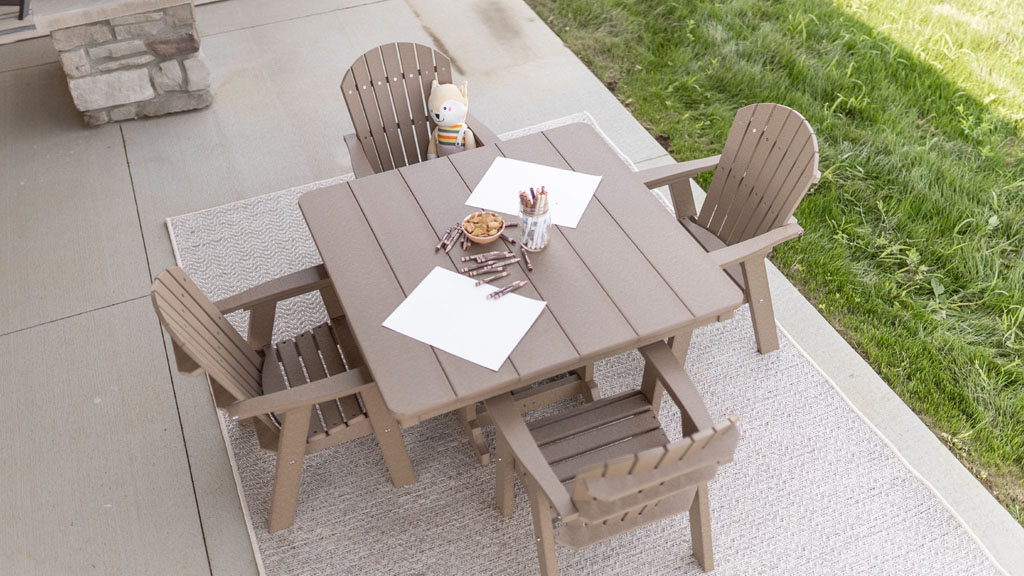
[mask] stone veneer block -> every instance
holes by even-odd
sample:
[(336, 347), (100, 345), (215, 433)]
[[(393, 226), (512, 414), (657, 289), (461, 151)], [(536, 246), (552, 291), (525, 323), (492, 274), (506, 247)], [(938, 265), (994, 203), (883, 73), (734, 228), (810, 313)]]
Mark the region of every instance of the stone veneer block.
[(136, 14), (110, 19), (111, 25), (116, 26), (154, 21), (159, 21), (162, 17), (159, 12), (148, 12), (150, 13)]
[(165, 9), (165, 19), (168, 25), (172, 27), (184, 26), (195, 22), (193, 4), (187, 3)]
[(88, 3), (77, 0), (51, 0), (56, 5), (71, 1), (68, 11), (54, 10), (35, 19), (40, 30), (49, 30), (60, 57), (76, 107), (82, 111), (87, 124), (92, 125), (201, 108), (211, 104), (210, 73), (199, 53), (200, 41), (191, 0), (96, 0)]
[(87, 44), (95, 44), (108, 41), (113, 38), (109, 27), (104, 24), (93, 24), (57, 30), (51, 33), (51, 37), (55, 46), (58, 51), (66, 51)]
[(115, 34), (118, 39), (137, 38), (150, 38), (161, 32), (165, 27), (164, 21), (160, 21), (144, 22), (140, 23), (123, 25), (114, 27)]
[(151, 72), (154, 86), (159, 93), (174, 91), (182, 89), (183, 76), (180, 64), (175, 60), (171, 60), (162, 63)]
[(145, 54), (130, 58), (115, 60), (98, 65), (96, 69), (102, 72), (145, 65), (156, 60), (156, 58), (149, 54)]
[(118, 71), (104, 74), (69, 80), (69, 85), (75, 103), (79, 110), (87, 111), (152, 99), (156, 95), (151, 83), (148, 70), (143, 68)]
[(183, 62), (188, 82), (187, 87), (189, 91), (199, 91), (208, 89), (210, 86), (210, 75), (204, 61), (198, 57), (193, 57)]
[(78, 49), (61, 53), (60, 56), (62, 66), (67, 76), (73, 78), (86, 75), (91, 72), (91, 67), (84, 49)]
[(161, 36), (147, 41), (146, 45), (152, 52), (158, 56), (165, 57), (186, 56), (194, 53), (198, 51), (200, 47), (200, 43), (198, 33), (194, 25), (190, 25), (189, 31), (174, 34)]
[(144, 41), (137, 40), (132, 40), (98, 46), (88, 50), (88, 54), (91, 59), (98, 60), (109, 58), (119, 58), (147, 51)]

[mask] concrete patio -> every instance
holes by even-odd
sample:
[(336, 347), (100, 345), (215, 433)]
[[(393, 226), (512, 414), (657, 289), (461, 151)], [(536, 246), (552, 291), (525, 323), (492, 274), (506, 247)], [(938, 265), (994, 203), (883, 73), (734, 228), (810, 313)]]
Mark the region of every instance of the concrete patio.
[[(640, 168), (672, 162), (669, 155), (521, 0), (466, 2), (458, 22), (451, 18), (453, 10), (427, 0), (307, 0), (286, 3), (263, 0), (225, 0), (196, 8), (202, 49), (212, 74), (214, 104), (202, 111), (86, 129), (72, 103), (56, 53), (47, 37), (0, 46), (0, 429), (5, 470), (0, 506), (0, 574), (259, 574), (259, 566), (206, 380), (178, 375), (170, 347), (148, 300), (152, 278), (175, 263), (164, 219), (352, 172), (341, 136), (353, 131), (337, 87), (345, 68), (369, 47), (399, 39), (433, 45), (451, 56), (457, 77), (469, 79), (473, 113), (498, 133), (586, 110)], [(773, 268), (772, 287), (779, 324), (952, 509), (1007, 572), (1024, 575), (1024, 531), (789, 283)]]

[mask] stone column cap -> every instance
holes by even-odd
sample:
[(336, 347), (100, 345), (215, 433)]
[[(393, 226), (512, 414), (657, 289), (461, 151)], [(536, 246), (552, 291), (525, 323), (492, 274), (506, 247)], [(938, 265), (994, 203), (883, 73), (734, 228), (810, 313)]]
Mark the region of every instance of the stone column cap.
[(33, 4), (33, 17), (36, 28), (43, 32), (47, 32), (111, 19), (119, 17), (153, 11), (182, 4), (193, 4), (191, 0), (50, 0)]

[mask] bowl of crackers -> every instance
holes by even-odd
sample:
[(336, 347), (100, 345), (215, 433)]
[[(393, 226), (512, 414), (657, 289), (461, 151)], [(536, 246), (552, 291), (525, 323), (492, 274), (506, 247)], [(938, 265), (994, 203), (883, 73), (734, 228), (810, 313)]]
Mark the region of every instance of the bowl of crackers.
[(474, 212), (462, 220), (462, 227), (467, 237), (477, 244), (487, 244), (492, 242), (499, 238), (505, 227), (504, 218), (500, 215), (490, 212)]

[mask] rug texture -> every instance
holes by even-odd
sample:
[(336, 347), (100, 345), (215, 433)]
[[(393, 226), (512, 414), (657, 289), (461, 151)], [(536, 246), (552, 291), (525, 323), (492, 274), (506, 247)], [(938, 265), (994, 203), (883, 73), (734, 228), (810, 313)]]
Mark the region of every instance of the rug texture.
[[(1001, 573), (961, 523), (783, 333), (780, 350), (765, 357), (757, 353), (746, 306), (729, 321), (698, 329), (693, 338), (686, 365), (716, 421), (734, 413), (740, 416), (741, 438), (733, 463), (722, 468), (710, 487), (716, 574), (809, 574), (976, 575)], [(514, 516), (502, 518), (494, 507), (494, 467), (478, 465), (456, 417), (444, 414), (402, 432), (420, 482), (400, 490), (392, 487), (375, 440), (369, 436), (307, 457), (294, 527), (272, 535), (266, 530), (275, 458), (260, 450), (252, 427), (223, 420), (260, 556), (267, 574), (529, 575), (538, 573), (529, 508), (523, 488), (518, 486)], [(179, 263), (212, 299), (222, 298), (265, 280), (319, 263), (319, 257), (295, 202), (304, 192), (348, 179), (350, 175), (167, 220)], [(671, 518), (579, 552), (558, 548), (559, 565), (564, 575), (635, 574), (702, 574), (691, 554), (688, 517)], [(639, 387), (644, 360), (635, 351), (604, 360), (596, 366), (596, 380), (603, 396)], [(318, 295), (296, 298), (279, 306), (275, 338), (286, 338), (326, 319)], [(660, 416), (672, 440), (681, 437), (679, 411), (666, 396)], [(595, 123), (584, 113), (501, 137), (506, 138), (571, 122)], [(230, 320), (244, 334), (245, 316), (235, 313)], [(493, 430), (485, 430), (493, 446)]]

